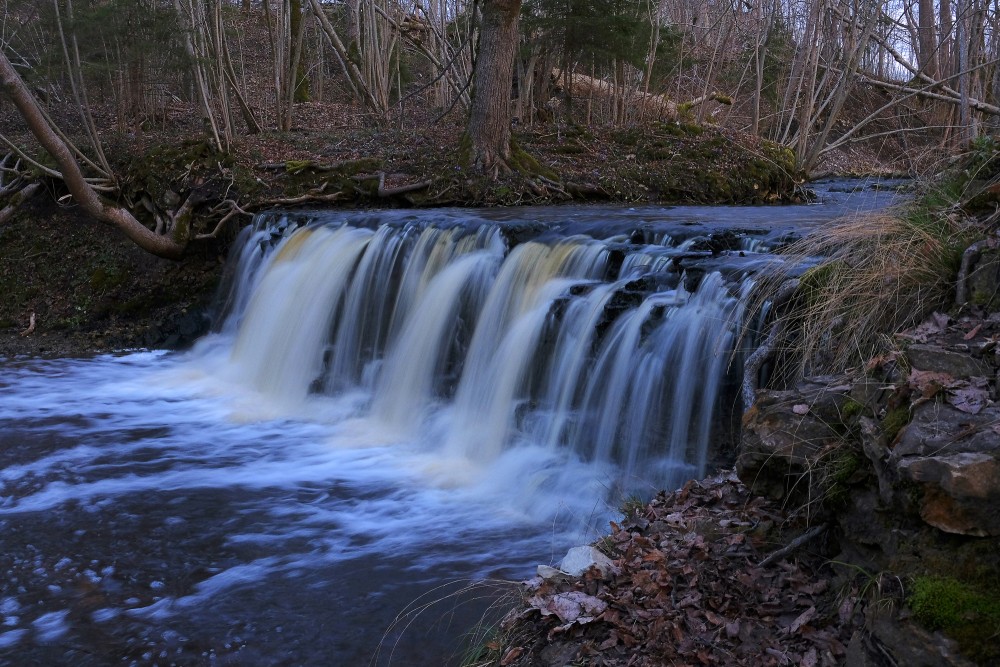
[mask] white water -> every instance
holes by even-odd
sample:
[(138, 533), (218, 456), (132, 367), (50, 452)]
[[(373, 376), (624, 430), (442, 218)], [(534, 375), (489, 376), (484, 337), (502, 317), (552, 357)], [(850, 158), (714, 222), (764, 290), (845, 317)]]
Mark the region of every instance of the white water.
[[(539, 473), (552, 463), (586, 466), (597, 484), (621, 496), (673, 486), (706, 472), (712, 436), (721, 433), (715, 416), (727, 377), (733, 336), (741, 317), (737, 284), (729, 284), (716, 272), (705, 277), (696, 293), (689, 293), (667, 269), (664, 247), (640, 247), (627, 253), (617, 270), (608, 263), (615, 243), (578, 236), (524, 242), (508, 250), (500, 227), (487, 224), (470, 229), (383, 225), (374, 231), (339, 223), (282, 226), (283, 236), (264, 245), (254, 237), (248, 241), (260, 254), (241, 254), (229, 302), (237, 304), (215, 338), (202, 342), (192, 359), (231, 384), (258, 389), (266, 412), (298, 414), (307, 404), (326, 398), (339, 403), (350, 396), (358, 427), (380, 442), (414, 442), (424, 450), (449, 483), (464, 484), (463, 475), (495, 477), (501, 459), (518, 459), (511, 482), (540, 475), (561, 477), (561, 471)], [(629, 282), (652, 275), (663, 287)], [(694, 242), (688, 239), (676, 252), (685, 252)], [(669, 250), (671, 236), (657, 235)]]

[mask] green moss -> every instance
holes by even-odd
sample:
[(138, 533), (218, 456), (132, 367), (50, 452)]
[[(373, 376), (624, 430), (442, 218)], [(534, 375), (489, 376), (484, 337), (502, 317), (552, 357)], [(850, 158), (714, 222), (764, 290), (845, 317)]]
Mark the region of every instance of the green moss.
[(841, 412), (842, 419), (845, 425), (867, 412), (866, 406), (852, 398), (849, 398), (842, 407)]
[(857, 477), (864, 467), (864, 460), (861, 453), (846, 443), (845, 445), (836, 449), (824, 463), (820, 483), (824, 505), (829, 509), (835, 510), (846, 506), (851, 496), (851, 489), (858, 481)]
[(887, 443), (893, 442), (903, 427), (909, 423), (911, 417), (908, 406), (900, 406), (887, 412), (881, 423), (881, 427)]
[(931, 630), (940, 630), (958, 641), (962, 653), (974, 660), (984, 663), (992, 663), (1000, 658), (1000, 642), (996, 641), (1000, 633), (1000, 590), (980, 589), (950, 577), (922, 575), (914, 579), (908, 603), (918, 621)]
[(552, 180), (558, 180), (559, 176), (554, 170), (543, 165), (537, 161), (537, 159), (519, 147), (516, 142), (512, 141), (511, 150), (511, 166), (524, 175), (539, 175)]
[(617, 143), (624, 146), (637, 146), (643, 136), (643, 134), (639, 129), (633, 128), (628, 129), (618, 130), (611, 133), (612, 140)]
[(116, 288), (122, 284), (125, 280), (125, 274), (117, 266), (106, 267), (102, 266), (98, 266), (91, 275), (90, 280), (90, 287), (96, 291), (102, 291)]

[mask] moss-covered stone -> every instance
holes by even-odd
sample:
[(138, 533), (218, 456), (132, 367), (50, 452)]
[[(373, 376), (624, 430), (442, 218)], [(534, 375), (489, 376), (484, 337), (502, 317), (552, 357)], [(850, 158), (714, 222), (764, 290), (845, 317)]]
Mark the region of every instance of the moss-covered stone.
[(965, 656), (984, 664), (993, 664), (1000, 659), (1000, 643), (996, 640), (1000, 632), (1000, 589), (993, 583), (980, 582), (978, 586), (949, 576), (923, 575), (914, 578), (908, 602), (917, 619), (930, 630), (941, 630), (956, 640)]

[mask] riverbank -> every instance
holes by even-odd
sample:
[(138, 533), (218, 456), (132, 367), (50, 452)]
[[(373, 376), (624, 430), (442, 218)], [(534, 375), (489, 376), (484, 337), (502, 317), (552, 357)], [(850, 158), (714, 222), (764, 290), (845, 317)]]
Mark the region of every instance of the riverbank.
[[(122, 238), (117, 230), (91, 221), (67, 198), (60, 181), (39, 177), (44, 189), (19, 205), (0, 226), (0, 289), (7, 296), (0, 305), (0, 355), (68, 355), (127, 348), (183, 346), (206, 330), (205, 314), (231, 240), (253, 212), (284, 207), (364, 208), (369, 207), (492, 206), (593, 202), (627, 204), (770, 204), (803, 201), (808, 195), (789, 150), (751, 136), (715, 127), (674, 122), (652, 123), (638, 128), (586, 128), (556, 123), (515, 130), (516, 142), (536, 164), (533, 172), (511, 172), (492, 182), (463, 167), (460, 142), (464, 122), (454, 114), (439, 120), (415, 119), (412, 126), (366, 127), (350, 105), (304, 104), (295, 113), (299, 123), (291, 133), (266, 132), (241, 138), (228, 155), (216, 154), (200, 136), (194, 108), (170, 107), (164, 130), (126, 136), (107, 131), (105, 151), (118, 173), (121, 198), (135, 203), (131, 210), (151, 227), (179, 203), (194, 197), (194, 236), (181, 263), (148, 257)], [(891, 172), (894, 165), (855, 151), (830, 157), (857, 169)], [(37, 152), (31, 137), (17, 140), (30, 155)], [(69, 115), (59, 121), (72, 131), (75, 119)]]
[(998, 657), (1000, 555), (1000, 466), (998, 390), (1000, 312), (974, 307), (953, 318), (940, 312), (896, 338), (906, 349), (869, 367), (862, 375), (808, 378), (785, 391), (764, 390), (745, 419), (737, 468), (657, 496), (649, 504), (631, 505), (598, 546), (612, 561), (574, 577), (545, 567), (522, 587), (522, 604), (509, 614), (472, 664), (545, 667), (580, 661), (595, 665), (723, 664), (728, 665), (914, 665), (935, 667), (995, 664)]
[[(1000, 659), (1000, 593), (996, 583), (1000, 578), (1000, 409), (1000, 257), (997, 212), (979, 204), (996, 196), (983, 181), (962, 191), (967, 215), (977, 208), (981, 217), (967, 219), (942, 258), (959, 276), (959, 287), (942, 272), (905, 287), (897, 274), (876, 274), (872, 300), (887, 299), (894, 318), (914, 319), (917, 307), (943, 306), (917, 325), (886, 332), (871, 356), (858, 345), (868, 332), (854, 332), (839, 313), (804, 315), (809, 304), (835, 297), (834, 267), (805, 273), (788, 324), (796, 321), (781, 353), (785, 365), (806, 357), (806, 367), (832, 363), (835, 344), (853, 344), (840, 358), (856, 364), (843, 373), (795, 379), (794, 369), (779, 374), (790, 386), (761, 389), (744, 417), (735, 469), (625, 509), (623, 518), (597, 546), (612, 559), (605, 568), (571, 576), (541, 567), (541, 576), (525, 584), (522, 604), (507, 616), (472, 665), (560, 665), (576, 660), (602, 665), (718, 664), (765, 665), (989, 665)], [(881, 229), (882, 243), (895, 239), (892, 224), (921, 232), (919, 247), (897, 246), (892, 252), (942, 253), (927, 234), (938, 213), (920, 208), (895, 221), (868, 221)], [(803, 340), (802, 317), (841, 318), (824, 330), (825, 343), (812, 348)], [(845, 241), (859, 225), (830, 233)], [(868, 267), (868, 257), (854, 254), (849, 259)], [(947, 224), (934, 233), (955, 233)]]

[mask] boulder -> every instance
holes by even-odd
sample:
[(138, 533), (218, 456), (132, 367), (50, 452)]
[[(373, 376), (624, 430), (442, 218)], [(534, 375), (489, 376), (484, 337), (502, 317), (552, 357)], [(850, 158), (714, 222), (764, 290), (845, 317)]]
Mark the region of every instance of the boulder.
[(890, 456), (890, 463), (898, 479), (916, 485), (920, 492), (918, 507), (921, 518), (927, 523), (945, 532), (973, 536), (1000, 536), (1000, 407), (991, 404), (977, 414), (964, 413), (943, 402), (928, 402), (915, 408), (913, 419), (903, 430)]
[(984, 453), (965, 452), (949, 456), (913, 457), (901, 460), (898, 468), (902, 477), (920, 485), (922, 492), (920, 503), (920, 516), (927, 523), (945, 532), (973, 536), (1000, 536), (1000, 463), (995, 456)]
[(1000, 434), (995, 427), (1000, 424), (1000, 405), (988, 405), (977, 414), (961, 411), (943, 401), (928, 401), (914, 408), (910, 422), (899, 432), (891, 457), (897, 461), (909, 456), (934, 456), (965, 452), (1000, 452)]

